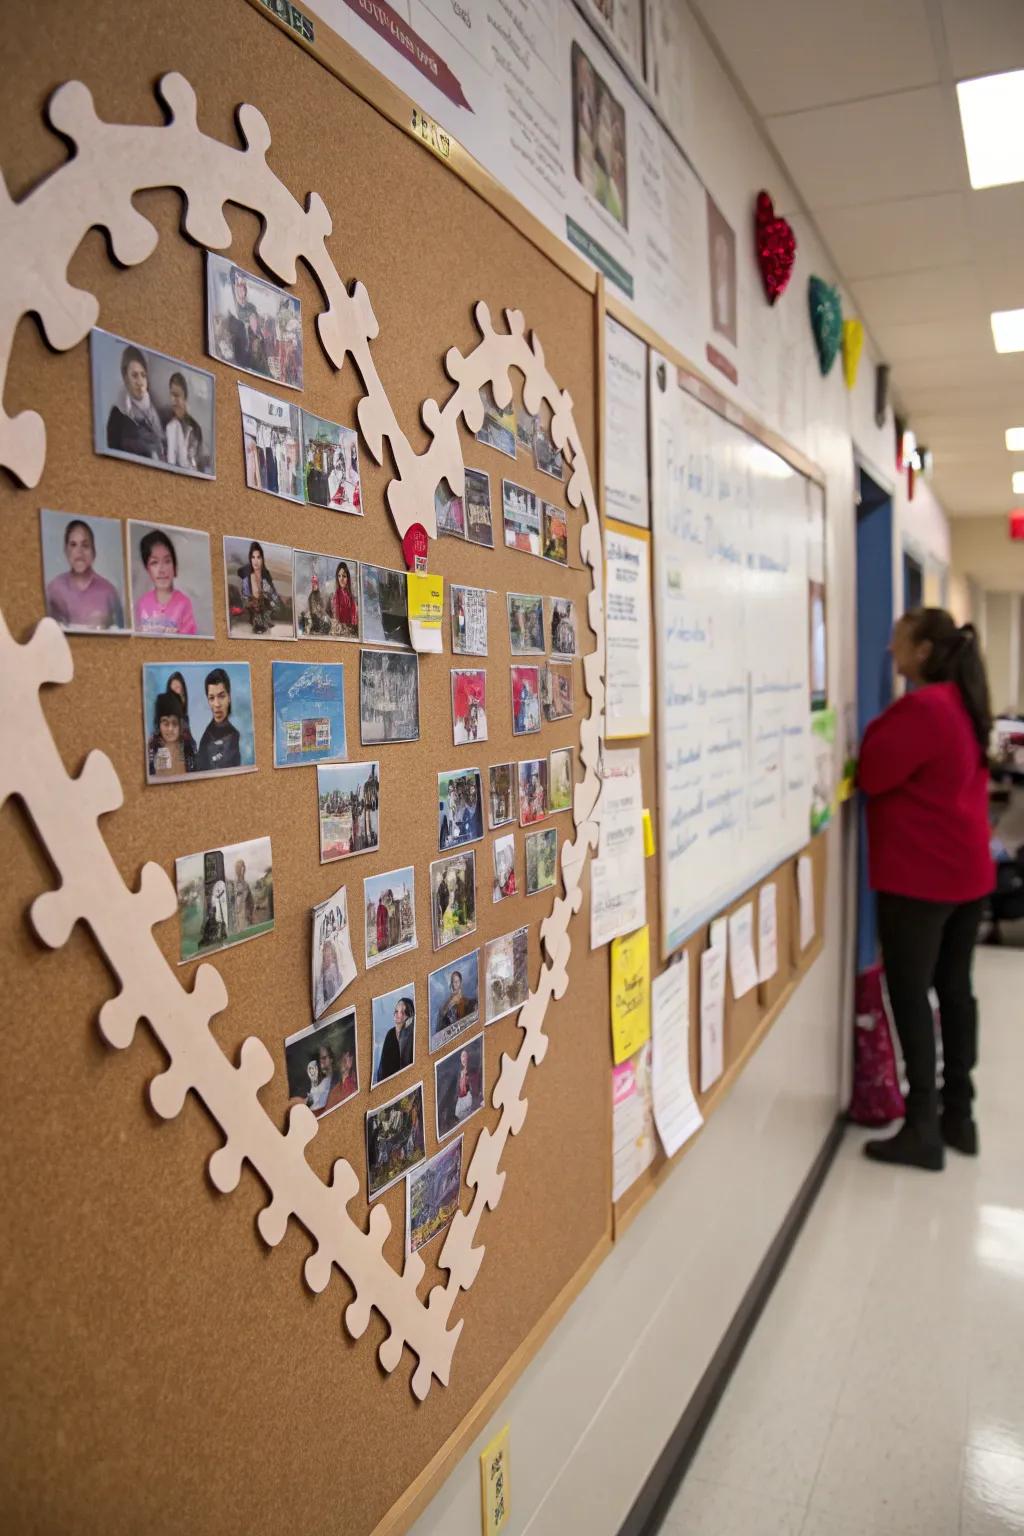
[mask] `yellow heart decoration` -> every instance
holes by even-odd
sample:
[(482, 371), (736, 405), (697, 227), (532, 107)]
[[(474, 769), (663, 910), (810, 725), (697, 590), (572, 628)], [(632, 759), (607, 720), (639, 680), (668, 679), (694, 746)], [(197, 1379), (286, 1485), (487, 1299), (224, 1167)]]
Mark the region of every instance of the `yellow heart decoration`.
[(851, 391), (855, 386), (864, 340), (864, 324), (858, 319), (844, 319), (842, 338), (843, 370), (846, 387)]

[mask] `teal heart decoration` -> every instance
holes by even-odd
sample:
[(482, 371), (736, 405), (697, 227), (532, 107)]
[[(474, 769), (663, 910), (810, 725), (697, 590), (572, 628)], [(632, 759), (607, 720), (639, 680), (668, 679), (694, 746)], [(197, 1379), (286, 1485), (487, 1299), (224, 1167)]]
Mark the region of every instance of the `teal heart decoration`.
[(811, 276), (809, 280), (808, 293), (811, 324), (818, 353), (821, 374), (826, 377), (833, 365), (840, 347), (842, 336), (842, 306), (838, 289), (817, 276)]

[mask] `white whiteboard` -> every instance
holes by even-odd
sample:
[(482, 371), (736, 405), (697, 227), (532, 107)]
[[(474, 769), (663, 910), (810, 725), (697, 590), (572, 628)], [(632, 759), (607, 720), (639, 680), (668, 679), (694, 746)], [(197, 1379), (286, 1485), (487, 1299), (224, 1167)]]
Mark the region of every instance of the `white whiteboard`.
[(811, 483), (777, 455), (680, 388), (675, 368), (653, 352), (650, 361), (651, 449), (656, 632), (662, 952), (668, 956), (696, 929), (806, 843), (809, 835), (811, 799), (808, 550)]

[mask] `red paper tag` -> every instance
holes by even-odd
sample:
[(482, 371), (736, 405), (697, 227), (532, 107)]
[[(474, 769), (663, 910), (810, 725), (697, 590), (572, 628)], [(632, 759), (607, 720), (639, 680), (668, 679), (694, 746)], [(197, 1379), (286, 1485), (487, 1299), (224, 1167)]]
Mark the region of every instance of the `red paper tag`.
[(1013, 540), (1024, 540), (1024, 509), (1018, 508), (1010, 511), (1009, 516), (1009, 526), (1010, 538)]
[(429, 546), (429, 540), (425, 529), (421, 523), (415, 523), (409, 527), (402, 541), (403, 552), (408, 569), (426, 568), (419, 566), (418, 562), (425, 562)]

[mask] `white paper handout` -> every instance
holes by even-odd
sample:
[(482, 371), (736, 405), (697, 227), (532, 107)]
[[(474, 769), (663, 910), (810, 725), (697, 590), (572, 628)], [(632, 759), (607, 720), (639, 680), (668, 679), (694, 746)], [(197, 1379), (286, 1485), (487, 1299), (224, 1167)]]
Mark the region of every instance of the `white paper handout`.
[(797, 866), (797, 875), (799, 906), (799, 931), (801, 952), (807, 948), (815, 937), (815, 910), (813, 864), (809, 855), (800, 855)]
[(651, 681), (650, 658), (651, 608), (649, 577), (649, 547), (647, 541), (605, 529), (606, 588), (606, 734), (609, 739), (647, 735), (651, 729)]
[(617, 1201), (651, 1163), (654, 1155), (654, 1143), (650, 1091), (651, 1045), (648, 1041), (635, 1055), (613, 1068), (613, 1201)]
[(759, 980), (763, 982), (774, 977), (778, 969), (777, 916), (777, 888), (775, 882), (770, 882), (761, 887), (758, 900), (758, 928)]
[(700, 1034), (700, 1091), (704, 1092), (722, 1075), (724, 1059), (725, 953), (721, 947), (710, 947), (701, 954)]
[(620, 751), (606, 751), (603, 755), (600, 770), (602, 785), (599, 807), (600, 827), (599, 856), (591, 861), (591, 948), (598, 947), (616, 937), (632, 932), (646, 922), (646, 880), (643, 845), (642, 788), (638, 748)]
[(645, 343), (608, 315), (605, 324), (605, 379), (604, 490), (607, 515), (640, 527), (649, 527), (647, 448), (647, 360)]
[(690, 1011), (689, 958), (685, 956), (653, 980), (651, 991), (652, 1096), (655, 1123), (666, 1155), (671, 1158), (704, 1122), (694, 1096), (689, 1069), (689, 1015)]
[(729, 966), (733, 997), (740, 999), (757, 986), (758, 972), (753, 941), (753, 904), (749, 902), (744, 904), (729, 916)]

